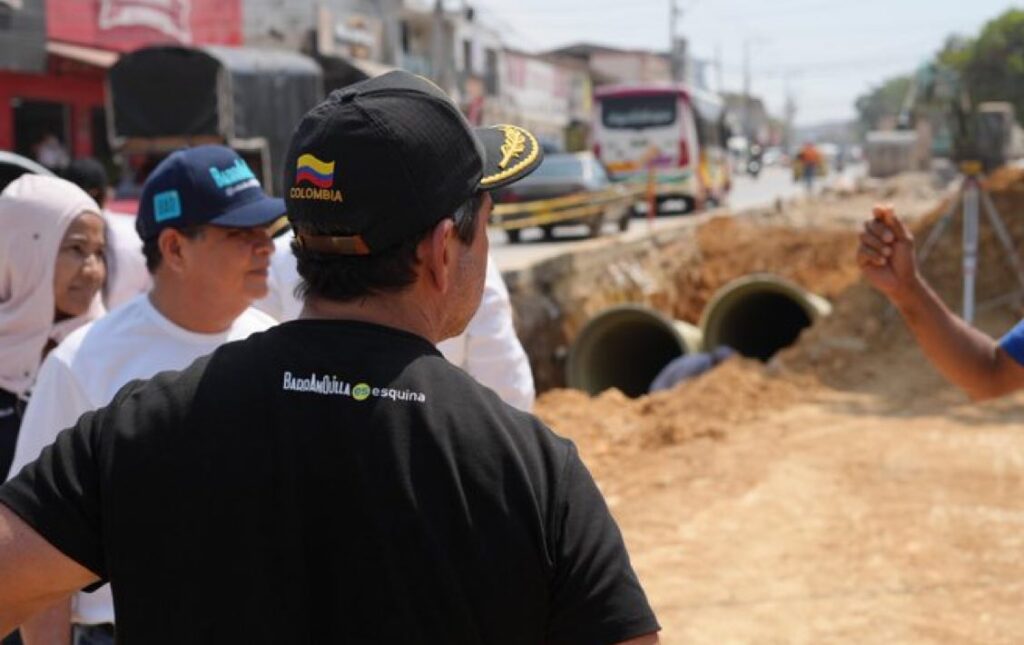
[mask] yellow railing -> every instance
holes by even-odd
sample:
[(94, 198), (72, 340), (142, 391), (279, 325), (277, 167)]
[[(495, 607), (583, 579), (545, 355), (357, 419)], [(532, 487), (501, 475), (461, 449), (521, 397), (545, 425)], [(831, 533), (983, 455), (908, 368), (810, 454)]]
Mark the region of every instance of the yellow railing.
[(563, 221), (589, 218), (599, 214), (610, 205), (626, 205), (642, 196), (644, 187), (629, 187), (618, 185), (603, 191), (595, 193), (582, 192), (560, 197), (533, 201), (497, 204), (492, 211), (491, 219), (493, 224), (507, 230), (547, 225)]

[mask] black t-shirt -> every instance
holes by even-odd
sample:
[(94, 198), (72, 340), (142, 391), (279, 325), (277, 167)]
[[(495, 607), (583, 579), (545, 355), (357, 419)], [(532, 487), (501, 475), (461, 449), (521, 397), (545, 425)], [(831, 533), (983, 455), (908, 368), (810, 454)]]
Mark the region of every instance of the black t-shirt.
[(0, 482), (6, 480), (10, 466), (13, 461), (17, 438), (25, 405), (23, 401), (13, 393), (0, 388)]
[(449, 363), (425, 339), (386, 327), (346, 321), (296, 321), (223, 347), (179, 373), (166, 373), (126, 386), (106, 408), (85, 415), (15, 479), (0, 488), (0, 500), (61, 551), (113, 584), (119, 643), (157, 643), (614, 643), (659, 629), (629, 561), (619, 531), (574, 446), (532, 417), (511, 407)]

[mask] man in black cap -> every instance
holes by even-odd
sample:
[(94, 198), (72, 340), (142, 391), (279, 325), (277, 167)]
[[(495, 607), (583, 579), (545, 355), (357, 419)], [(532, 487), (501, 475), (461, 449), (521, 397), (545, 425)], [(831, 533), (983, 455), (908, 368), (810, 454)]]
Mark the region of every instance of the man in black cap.
[(108, 407), (83, 417), (0, 492), (0, 631), (62, 592), (108, 580), (113, 587), (119, 642), (130, 643), (655, 643), (659, 629), (608, 509), (574, 447), (528, 414), (516, 411), (442, 358), (434, 344), (461, 331), (480, 301), (487, 251), (488, 190), (516, 181), (540, 164), (542, 153), (532, 134), (512, 125), (473, 131), (442, 91), (416, 76), (396, 71), (334, 93), (299, 123), (286, 164), (285, 187), (306, 303), (302, 318), (221, 348), (185, 370), (128, 385)]

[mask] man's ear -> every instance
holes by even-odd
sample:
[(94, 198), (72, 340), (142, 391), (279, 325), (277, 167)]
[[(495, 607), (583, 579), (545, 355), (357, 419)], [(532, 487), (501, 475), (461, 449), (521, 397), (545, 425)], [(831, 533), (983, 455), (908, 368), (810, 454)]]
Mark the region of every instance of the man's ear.
[(185, 261), (185, 254), (183, 246), (185, 238), (180, 232), (172, 228), (167, 228), (160, 232), (158, 237), (157, 244), (161, 254), (161, 265), (166, 266), (169, 270), (180, 273), (184, 269)]
[(455, 253), (455, 236), (454, 223), (451, 218), (443, 218), (434, 228), (428, 238), (424, 240), (420, 247), (420, 259), (426, 276), (438, 291), (445, 293), (451, 286), (451, 269), (457, 260)]

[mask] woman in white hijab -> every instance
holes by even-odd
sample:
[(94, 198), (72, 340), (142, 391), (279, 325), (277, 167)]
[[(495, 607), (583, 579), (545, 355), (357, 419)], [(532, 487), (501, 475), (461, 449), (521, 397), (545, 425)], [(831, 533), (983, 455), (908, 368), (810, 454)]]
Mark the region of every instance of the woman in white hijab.
[(5, 479), (13, 454), (22, 413), (43, 357), (70, 332), (104, 313), (99, 295), (107, 275), (104, 261), (105, 233), (99, 207), (83, 190), (66, 180), (38, 175), (24, 175), (8, 185), (0, 196), (0, 482)]

